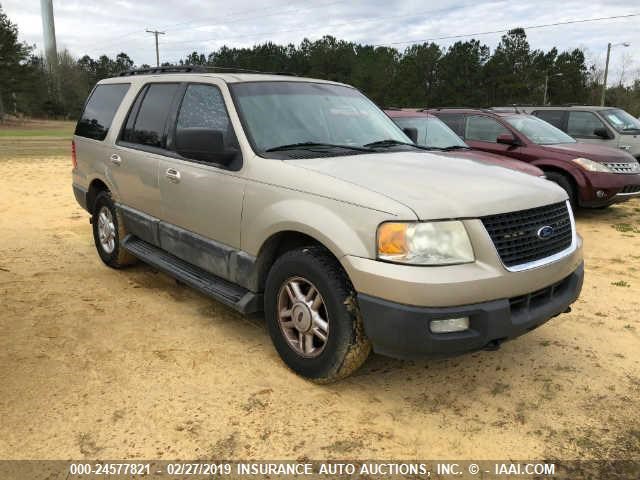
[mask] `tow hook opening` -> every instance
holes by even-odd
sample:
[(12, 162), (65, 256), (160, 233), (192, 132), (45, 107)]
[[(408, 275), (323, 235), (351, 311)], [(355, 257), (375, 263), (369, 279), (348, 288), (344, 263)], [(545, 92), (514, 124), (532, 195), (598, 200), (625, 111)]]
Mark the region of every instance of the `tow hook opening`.
[(500, 349), (501, 345), (501, 344), (505, 339), (503, 338), (499, 338), (501, 339), (496, 339), (491, 341), (485, 345), (483, 349), (487, 351), (496, 351)]

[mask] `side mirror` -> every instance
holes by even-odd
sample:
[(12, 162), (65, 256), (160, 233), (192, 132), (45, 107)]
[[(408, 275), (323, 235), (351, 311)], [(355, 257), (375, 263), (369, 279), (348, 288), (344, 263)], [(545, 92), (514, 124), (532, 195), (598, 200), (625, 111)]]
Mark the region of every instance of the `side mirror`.
[(500, 134), (496, 139), (496, 143), (501, 144), (503, 144), (513, 146), (520, 145), (520, 142), (512, 135), (508, 133), (504, 133), (506, 134)]
[(402, 129), (403, 132), (411, 139), (413, 143), (417, 143), (418, 137), (418, 132), (417, 128), (407, 127)]
[(227, 165), (232, 161), (236, 154), (236, 150), (225, 149), (223, 133), (217, 130), (202, 128), (185, 128), (176, 130), (175, 144), (175, 148), (178, 153), (184, 157), (190, 159)]
[(599, 128), (594, 129), (593, 134), (603, 139), (610, 139), (613, 137), (612, 136), (609, 131), (605, 128), (601, 127)]

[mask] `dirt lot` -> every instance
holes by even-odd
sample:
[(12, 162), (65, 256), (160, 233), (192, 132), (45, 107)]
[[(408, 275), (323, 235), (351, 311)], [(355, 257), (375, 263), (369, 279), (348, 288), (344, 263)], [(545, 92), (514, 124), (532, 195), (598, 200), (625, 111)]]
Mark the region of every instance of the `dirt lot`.
[(261, 321), (246, 319), (141, 264), (120, 272), (106, 268), (95, 253), (87, 215), (74, 201), (70, 184), (70, 160), (65, 157), (44, 157), (38, 152), (18, 156), (0, 137), (0, 335), (0, 458), (109, 458), (366, 459), (627, 458), (640, 459), (640, 320), (640, 200), (606, 210), (578, 214), (578, 229), (585, 239), (586, 277), (583, 294), (572, 311), (494, 352), (482, 352), (448, 360), (403, 362), (373, 355), (357, 375), (336, 385), (316, 386), (293, 375), (279, 361)]

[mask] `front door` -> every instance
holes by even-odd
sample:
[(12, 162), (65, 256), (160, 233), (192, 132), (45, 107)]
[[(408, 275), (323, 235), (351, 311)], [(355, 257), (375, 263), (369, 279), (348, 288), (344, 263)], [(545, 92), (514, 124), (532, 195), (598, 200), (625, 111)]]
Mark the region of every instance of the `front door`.
[[(236, 170), (219, 164), (184, 157), (178, 153), (175, 158), (164, 156), (159, 165), (159, 181), (163, 223), (167, 223), (165, 234), (164, 248), (221, 276), (226, 276), (224, 263), (228, 252), (240, 248), (240, 229), (245, 180)], [(217, 85), (192, 83), (187, 85), (176, 119), (175, 132), (184, 129), (208, 129), (222, 132), (224, 145), (237, 145), (232, 127), (220, 89)], [(192, 258), (187, 250), (190, 246), (200, 248), (203, 255), (211, 254), (211, 258)]]
[(473, 148), (485, 151), (499, 155), (507, 156), (512, 158), (519, 159), (518, 151), (521, 147), (505, 144), (497, 143), (497, 137), (504, 134), (514, 136), (511, 132), (499, 122), (492, 118), (480, 115), (471, 115), (466, 117), (464, 129), (464, 139), (467, 144)]

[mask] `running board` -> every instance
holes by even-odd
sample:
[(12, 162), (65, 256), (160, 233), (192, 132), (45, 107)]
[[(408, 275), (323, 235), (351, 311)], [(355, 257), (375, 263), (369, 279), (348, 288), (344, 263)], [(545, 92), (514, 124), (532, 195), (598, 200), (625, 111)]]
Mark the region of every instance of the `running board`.
[(212, 298), (226, 305), (243, 314), (251, 314), (262, 310), (262, 295), (256, 294), (233, 283), (223, 279), (185, 261), (151, 244), (132, 235), (127, 235), (122, 242), (122, 247), (140, 260), (169, 275)]

